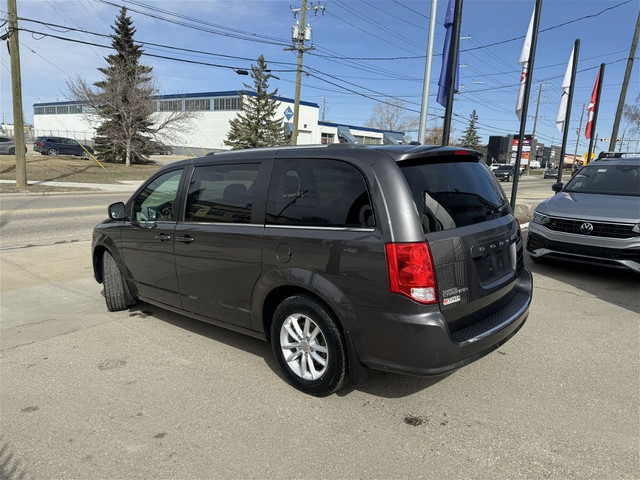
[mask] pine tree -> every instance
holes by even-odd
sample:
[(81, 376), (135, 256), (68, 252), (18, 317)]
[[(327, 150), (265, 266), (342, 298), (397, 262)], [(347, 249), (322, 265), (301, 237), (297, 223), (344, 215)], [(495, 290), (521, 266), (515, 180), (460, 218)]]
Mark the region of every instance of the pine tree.
[[(251, 67), (251, 76), (254, 81), (255, 95), (244, 95), (242, 108), (243, 112), (229, 122), (231, 127), (227, 138), (224, 143), (234, 149), (252, 148), (261, 147), (283, 145), (285, 141), (282, 118), (275, 118), (278, 105), (276, 98), (278, 89), (268, 93), (268, 79), (272, 76), (267, 71), (267, 65), (262, 54), (257, 60), (257, 64)], [(250, 90), (251, 86), (244, 84), (245, 88)]]
[(106, 76), (103, 80), (93, 83), (99, 90), (98, 96), (99, 100), (95, 106), (96, 114), (103, 120), (96, 130), (95, 147), (99, 159), (108, 162), (123, 162), (127, 165), (134, 163), (145, 163), (152, 123), (151, 118), (154, 104), (151, 97), (154, 92), (151, 74), (152, 68), (138, 63), (143, 52), (140, 45), (135, 43), (133, 38), (136, 31), (131, 20), (127, 15), (127, 9), (123, 5), (113, 27), (112, 46), (117, 52), (106, 57), (107, 67), (97, 69)]
[(463, 133), (461, 140), (461, 146), (466, 148), (477, 149), (481, 147), (481, 140), (478, 134), (476, 124), (478, 117), (474, 109), (470, 116), (470, 120), (469, 124), (467, 128)]

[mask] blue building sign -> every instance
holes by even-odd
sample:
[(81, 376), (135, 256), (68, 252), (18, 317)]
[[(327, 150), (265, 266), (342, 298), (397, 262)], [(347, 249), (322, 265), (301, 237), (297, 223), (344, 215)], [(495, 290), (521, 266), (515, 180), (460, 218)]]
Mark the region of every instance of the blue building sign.
[(285, 109), (284, 114), (287, 119), (287, 120), (291, 120), (291, 119), (293, 116), (293, 112), (289, 106), (288, 106), (286, 110)]

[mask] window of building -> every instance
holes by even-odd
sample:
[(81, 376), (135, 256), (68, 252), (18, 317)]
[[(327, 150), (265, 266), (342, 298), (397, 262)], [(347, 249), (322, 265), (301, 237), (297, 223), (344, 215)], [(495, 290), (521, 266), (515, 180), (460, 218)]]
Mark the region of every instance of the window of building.
[(241, 110), (242, 106), (240, 97), (225, 97), (221, 98), (213, 98), (213, 110)]
[(182, 100), (161, 100), (163, 101), (159, 101), (159, 108), (158, 106), (159, 111), (169, 111), (167, 112), (176, 111), (182, 111)]
[(326, 227), (368, 228), (375, 226), (375, 220), (366, 183), (360, 172), (354, 166), (335, 160), (295, 159), (279, 160), (275, 164), (269, 189), (266, 224)]
[(69, 112), (69, 108), (66, 104), (65, 106), (57, 106), (56, 109), (56, 113), (59, 114), (68, 114)]
[(54, 106), (50, 106), (52, 107), (45, 107), (45, 109), (44, 113), (47, 114), (56, 114), (56, 107)]
[(254, 201), (253, 185), (257, 181), (260, 164), (235, 164), (233, 165), (217, 165), (197, 167), (194, 172), (188, 195), (185, 216), (185, 222), (230, 223), (250, 223), (252, 208)]
[(45, 113), (45, 108), (43, 107), (35, 107), (34, 110), (34, 115), (41, 115)]
[(335, 139), (335, 138), (334, 134), (324, 133), (322, 133), (321, 136), (321, 143), (324, 144), (330, 144), (334, 143)]
[(70, 105), (69, 108), (69, 113), (72, 114), (78, 114), (82, 113), (82, 105)]
[(355, 138), (358, 140), (359, 144), (365, 145), (370, 144), (377, 145), (382, 144), (382, 140), (381, 138), (365, 136), (355, 135)]
[(188, 111), (205, 111), (210, 110), (210, 99), (189, 99), (185, 101), (185, 109)]

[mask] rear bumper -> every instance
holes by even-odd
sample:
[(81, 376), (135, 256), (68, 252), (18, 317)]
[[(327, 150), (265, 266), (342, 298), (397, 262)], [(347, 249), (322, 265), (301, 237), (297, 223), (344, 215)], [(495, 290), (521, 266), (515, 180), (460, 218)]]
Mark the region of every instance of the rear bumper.
[(361, 332), (349, 332), (362, 365), (373, 369), (405, 374), (426, 376), (445, 374), (470, 363), (497, 349), (517, 333), (527, 319), (532, 296), (532, 278), (530, 272), (524, 269), (512, 293), (512, 298), (504, 307), (478, 322), (452, 333), (440, 312), (438, 306), (425, 307), (400, 296), (394, 296), (389, 310), (383, 312), (356, 307), (356, 312), (360, 320)]

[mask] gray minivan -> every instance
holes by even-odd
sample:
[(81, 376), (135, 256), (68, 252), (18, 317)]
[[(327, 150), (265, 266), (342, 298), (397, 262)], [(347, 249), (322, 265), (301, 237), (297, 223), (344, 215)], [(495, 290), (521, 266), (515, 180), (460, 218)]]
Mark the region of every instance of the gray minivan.
[(126, 204), (117, 202), (109, 207), (109, 218), (94, 228), (92, 252), (95, 279), (103, 285), (108, 310), (124, 310), (140, 300), (271, 342), (274, 354), (287, 379), (298, 389), (316, 396), (330, 395), (348, 381), (361, 382), (368, 368), (414, 375), (438, 375), (453, 371), (495, 350), (519, 331), (527, 317), (532, 295), (532, 277), (524, 266), (522, 234), (503, 191), (476, 151), (444, 147), (416, 146), (357, 146), (335, 145), (267, 148), (227, 152), (166, 165), (145, 182)]

